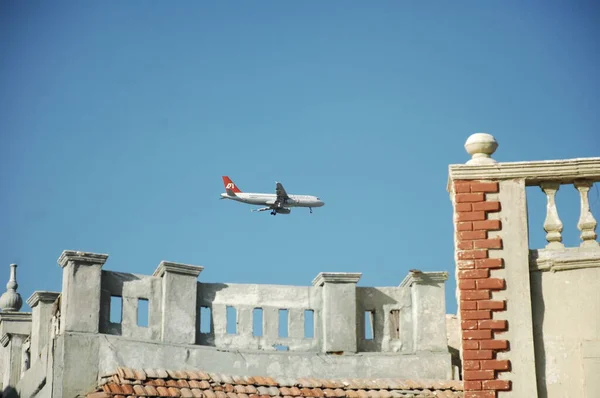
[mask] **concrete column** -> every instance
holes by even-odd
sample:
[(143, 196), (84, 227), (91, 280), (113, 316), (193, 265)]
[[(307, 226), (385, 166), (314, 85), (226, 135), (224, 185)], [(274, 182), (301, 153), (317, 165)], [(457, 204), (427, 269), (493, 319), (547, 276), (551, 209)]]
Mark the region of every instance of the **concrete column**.
[(52, 318), (52, 311), (53, 305), (60, 294), (57, 292), (36, 291), (27, 299), (27, 303), (32, 309), (32, 321), (31, 344), (31, 364), (35, 363), (40, 358), (42, 349), (48, 344), (50, 338)]
[(503, 242), (503, 249), (497, 251), (496, 255), (504, 260), (505, 267), (494, 271), (493, 276), (505, 279), (507, 289), (495, 292), (493, 300), (506, 300), (506, 310), (493, 315), (495, 319), (506, 319), (509, 327), (500, 337), (510, 343), (509, 351), (497, 353), (497, 359), (504, 360), (510, 360), (511, 368), (510, 375), (505, 372), (500, 372), (500, 379), (508, 379), (512, 381), (512, 391), (502, 392), (498, 396), (515, 397), (537, 397), (536, 370), (530, 281), (528, 227), (525, 181), (519, 180), (501, 181), (498, 198), (502, 206), (500, 217), (502, 228), (499, 234)]
[(13, 312), (0, 312), (0, 359), (3, 363), (2, 366), (2, 380), (4, 388), (11, 386), (12, 387), (16, 386), (21, 377), (22, 367), (22, 345), (26, 338), (30, 335), (31, 329), (31, 313)]
[(448, 277), (448, 272), (425, 272), (415, 271), (409, 273), (401, 283), (399, 287), (409, 287), (411, 291), (412, 315), (413, 337), (413, 349), (416, 351), (440, 351), (447, 352), (446, 324), (445, 323), (446, 316), (445, 311), (445, 282)]
[(183, 344), (194, 344), (196, 340), (196, 323), (198, 315), (197, 302), (197, 279), (203, 268), (202, 266), (196, 266), (162, 261), (156, 270), (153, 275), (163, 279), (162, 292), (162, 310), (161, 333), (161, 341), (165, 342)]
[(99, 333), (99, 323), (101, 292), (101, 269), (109, 255), (71, 251), (63, 251), (57, 262), (63, 269), (63, 275), (61, 305), (61, 316), (60, 333), (68, 331), (95, 333)]
[(326, 353), (338, 352), (357, 353), (357, 322), (356, 285), (362, 274), (360, 273), (325, 273), (321, 272), (313, 281), (313, 286), (322, 287), (323, 303), (322, 314), (322, 350)]
[(0, 340), (0, 344), (3, 348), (4, 363), (3, 388), (11, 387), (15, 387), (21, 378), (22, 368), (22, 347), (23, 343), (27, 337), (26, 335), (16, 334), (4, 334)]

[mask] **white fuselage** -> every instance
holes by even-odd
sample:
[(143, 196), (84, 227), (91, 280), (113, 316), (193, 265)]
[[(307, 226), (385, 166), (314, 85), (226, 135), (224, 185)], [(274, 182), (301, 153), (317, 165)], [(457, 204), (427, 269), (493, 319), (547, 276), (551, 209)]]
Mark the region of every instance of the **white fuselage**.
[[(257, 193), (237, 192), (235, 196), (222, 193), (220, 197), (254, 205), (263, 205), (270, 206), (274, 205), (277, 199), (277, 194)], [(325, 203), (315, 196), (305, 195), (288, 195), (289, 199), (284, 203), (282, 203), (282, 207), (286, 208), (295, 207), (321, 207)]]

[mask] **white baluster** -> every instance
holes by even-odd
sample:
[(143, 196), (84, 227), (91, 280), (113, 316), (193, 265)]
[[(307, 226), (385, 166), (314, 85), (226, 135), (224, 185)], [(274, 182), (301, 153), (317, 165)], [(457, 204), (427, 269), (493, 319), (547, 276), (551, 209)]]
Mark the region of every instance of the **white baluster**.
[(591, 181), (582, 180), (574, 183), (575, 188), (579, 191), (581, 200), (580, 199), (581, 204), (580, 215), (577, 226), (581, 233), (580, 237), (582, 241), (581, 246), (599, 246), (599, 244), (596, 240), (597, 235), (595, 232), (597, 222), (591, 212), (589, 202), (589, 191), (592, 185)]
[(551, 249), (562, 248), (565, 246), (562, 242), (562, 235), (563, 225), (559, 217), (555, 202), (555, 195), (561, 185), (557, 182), (545, 182), (540, 184), (541, 189), (547, 195), (547, 212), (544, 224), (544, 229), (546, 232), (546, 239), (549, 243), (545, 247)]

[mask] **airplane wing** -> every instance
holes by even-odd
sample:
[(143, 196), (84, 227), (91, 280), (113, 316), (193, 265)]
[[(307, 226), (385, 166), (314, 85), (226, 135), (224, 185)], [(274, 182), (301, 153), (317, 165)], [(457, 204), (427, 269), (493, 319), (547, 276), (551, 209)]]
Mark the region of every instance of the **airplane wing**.
[(280, 202), (284, 202), (289, 199), (289, 197), (282, 184), (278, 182), (276, 182), (276, 189), (277, 201)]

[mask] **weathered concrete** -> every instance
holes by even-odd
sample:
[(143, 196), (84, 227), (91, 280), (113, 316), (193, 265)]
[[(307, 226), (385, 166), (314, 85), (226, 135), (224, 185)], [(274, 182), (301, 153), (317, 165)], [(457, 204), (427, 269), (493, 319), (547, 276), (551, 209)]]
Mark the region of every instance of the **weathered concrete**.
[(32, 308), (31, 355), (31, 363), (35, 363), (40, 356), (42, 348), (46, 346), (50, 338), (52, 314), (53, 305), (60, 293), (54, 292), (35, 291), (27, 300), (27, 304)]
[(21, 376), (22, 360), (22, 345), (31, 332), (31, 313), (13, 312), (0, 312), (0, 360), (2, 364), (0, 368), (2, 372), (0, 375), (3, 388), (16, 386)]
[[(595, 264), (590, 264), (585, 268), (564, 268), (559, 272), (533, 271), (531, 275), (535, 353), (539, 396), (543, 398), (559, 396), (589, 397), (589, 391), (596, 395), (600, 389), (599, 372), (594, 373), (594, 369), (600, 370), (600, 260)], [(564, 253), (556, 253), (558, 257), (564, 257)], [(573, 266), (580, 265), (574, 258)], [(569, 263), (563, 263), (562, 267), (568, 267)]]
[(47, 375), (47, 366), (46, 355), (40, 357), (37, 361), (33, 362), (33, 364), (23, 375), (16, 386), (20, 398), (26, 398), (35, 396), (35, 398), (42, 397), (51, 397), (51, 390), (46, 387)]
[(23, 343), (27, 337), (26, 335), (16, 334), (4, 334), (0, 340), (0, 344), (3, 348), (2, 352), (2, 360), (4, 361), (3, 370), (4, 371), (2, 383), (4, 387), (13, 387), (17, 385), (21, 377), (22, 363), (22, 347)]
[[(201, 369), (206, 371), (245, 375), (262, 375), (292, 377), (393, 377), (442, 379), (451, 377), (450, 355), (447, 350), (445, 336), (443, 278), (433, 282), (431, 274), (427, 282), (410, 277), (406, 286), (374, 288), (355, 286), (361, 274), (347, 273), (320, 273), (312, 286), (249, 285), (196, 282), (202, 267), (166, 262), (162, 262), (152, 276), (131, 274), (100, 270), (107, 256), (92, 253), (64, 252), (58, 262), (63, 268), (63, 293), (35, 292), (28, 301), (34, 310), (32, 345), (32, 366), (25, 372), (17, 386), (23, 398), (34, 395), (38, 397), (70, 397), (91, 390), (104, 372), (112, 372), (119, 366), (142, 368)], [(148, 300), (148, 326), (142, 326), (137, 322), (139, 299)], [(368, 341), (365, 336), (364, 311), (374, 313), (374, 337)], [(201, 333), (201, 307), (211, 308), (211, 332)], [(255, 335), (253, 309), (262, 309), (262, 335)], [(235, 333), (228, 333), (227, 306), (235, 309)], [(288, 311), (287, 331), (280, 336), (280, 310)], [(305, 313), (313, 311), (312, 331), (306, 335)], [(111, 308), (111, 296), (122, 297), (122, 308)], [(111, 323), (111, 311), (123, 311), (119, 322)], [(20, 330), (25, 338), (30, 334), (30, 325)], [(7, 324), (6, 319), (0, 323), (0, 333)], [(6, 343), (15, 335), (6, 334)], [(324, 354), (324, 350), (332, 351), (332, 355)], [(30, 316), (17, 313), (18, 318)]]
[(362, 274), (358, 273), (320, 273), (313, 281), (313, 285), (322, 288), (323, 302), (322, 333), (323, 338), (322, 343), (322, 350), (325, 352), (339, 352), (352, 353), (358, 351), (357, 340), (356, 285)]
[[(100, 333), (121, 335), (125, 337), (134, 337), (138, 339), (160, 340), (161, 336), (162, 312), (162, 291), (163, 279), (155, 277), (116, 272), (102, 271), (102, 280), (101, 310), (100, 319)], [(110, 323), (110, 305), (112, 296), (122, 297), (122, 316), (121, 323)], [(148, 299), (148, 327), (138, 326), (138, 307), (139, 299)]]
[(70, 251), (64, 251), (57, 262), (63, 269), (61, 312), (61, 332), (70, 331), (77, 331), (93, 333), (98, 333), (101, 296), (101, 269), (108, 257), (108, 255)]
[[(291, 351), (320, 351), (321, 330), (315, 326), (313, 338), (304, 338), (304, 310), (314, 310), (314, 326), (321, 324), (322, 295), (320, 289), (312, 286), (294, 286), (206, 283), (198, 283), (197, 309), (199, 313), (201, 307), (211, 308), (212, 314), (210, 333), (200, 333), (200, 318), (197, 326), (198, 336), (197, 340), (198, 344), (215, 346), (219, 348), (234, 349), (252, 349), (274, 351), (276, 346), (285, 346)], [(279, 309), (287, 309), (289, 314), (288, 329), (288, 338), (279, 337)], [(236, 311), (237, 334), (227, 334), (227, 306), (233, 307)], [(255, 308), (262, 309), (262, 336), (254, 336), (253, 329), (253, 312)]]
[[(98, 367), (99, 349), (100, 341), (105, 335), (82, 333), (74, 333), (67, 332), (57, 336), (53, 371), (53, 389), (52, 396), (65, 398), (74, 397), (93, 390), (97, 385), (99, 378)], [(125, 353), (120, 353), (117, 347), (112, 348), (116, 350), (115, 354), (120, 356)], [(70, 337), (76, 335), (76, 338)]]
[(196, 297), (197, 279), (203, 267), (162, 261), (153, 275), (162, 279), (162, 300), (161, 302), (162, 310), (161, 340), (165, 342), (188, 344), (193, 344), (196, 339)]
[[(97, 337), (99, 344), (99, 374), (110, 372), (119, 366), (177, 369), (203, 369), (215, 372), (236, 375), (269, 375), (275, 377), (307, 377), (348, 378), (371, 377), (384, 378), (389, 377), (413, 379), (445, 379), (448, 373), (450, 357), (450, 353), (422, 353), (414, 355), (400, 355), (392, 353), (369, 353), (333, 355), (309, 353), (246, 351), (224, 351), (213, 348), (194, 345), (175, 345), (136, 341), (107, 335)], [(80, 335), (70, 334), (67, 339), (78, 339)]]
[[(413, 336), (414, 334), (411, 289), (401, 287), (357, 287), (356, 292), (358, 331), (358, 347), (360, 352), (395, 352), (410, 353), (414, 352)], [(374, 317), (373, 334), (373, 339), (369, 340), (365, 339), (365, 315), (366, 311), (371, 311)], [(399, 332), (397, 338), (392, 334), (392, 330), (395, 325), (391, 318), (392, 311), (399, 311)]]
[(419, 272), (415, 273), (411, 272), (400, 284), (401, 288), (405, 286), (411, 288), (413, 320), (413, 337), (414, 341), (413, 346), (415, 351), (447, 351), (447, 341), (445, 333), (440, 333), (446, 329), (445, 320), (445, 282), (449, 275), (445, 272)]

